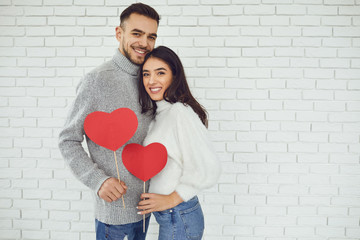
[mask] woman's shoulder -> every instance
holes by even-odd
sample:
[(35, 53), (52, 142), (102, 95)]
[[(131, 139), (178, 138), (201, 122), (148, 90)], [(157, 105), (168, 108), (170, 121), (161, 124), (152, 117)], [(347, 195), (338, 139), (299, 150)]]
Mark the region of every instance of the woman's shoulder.
[(201, 121), (199, 117), (194, 111), (190, 105), (184, 104), (180, 102), (175, 102), (177, 103), (172, 104), (170, 111), (174, 118), (183, 125), (187, 123), (191, 123), (196, 124), (201, 123)]
[(177, 116), (180, 117), (185, 114), (186, 115), (191, 115), (195, 114), (195, 113), (191, 107), (190, 105), (186, 105), (186, 104), (180, 102), (176, 102), (171, 105), (171, 107), (170, 111)]

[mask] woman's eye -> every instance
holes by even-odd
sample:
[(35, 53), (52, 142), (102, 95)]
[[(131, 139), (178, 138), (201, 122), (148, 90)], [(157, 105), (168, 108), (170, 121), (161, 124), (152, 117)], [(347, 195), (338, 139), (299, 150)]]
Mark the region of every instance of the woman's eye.
[(144, 77), (146, 77), (150, 75), (148, 73), (144, 73), (143, 76)]
[(162, 72), (158, 72), (158, 75), (164, 75), (166, 73)]

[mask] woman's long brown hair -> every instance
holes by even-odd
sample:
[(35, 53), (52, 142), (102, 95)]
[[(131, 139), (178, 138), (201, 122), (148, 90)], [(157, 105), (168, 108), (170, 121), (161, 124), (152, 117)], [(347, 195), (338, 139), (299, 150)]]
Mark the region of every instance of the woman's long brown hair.
[(138, 80), (139, 98), (140, 104), (142, 108), (142, 113), (146, 113), (151, 111), (154, 116), (156, 112), (156, 102), (151, 99), (147, 93), (143, 84), (143, 67), (146, 61), (150, 58), (157, 58), (165, 62), (170, 68), (173, 74), (172, 83), (164, 93), (164, 100), (171, 103), (181, 102), (185, 105), (189, 105), (193, 110), (199, 117), (203, 124), (207, 127), (208, 125), (207, 113), (204, 107), (196, 101), (196, 100), (192, 95), (189, 86), (188, 86), (183, 66), (179, 58), (174, 51), (164, 46), (159, 46), (153, 50), (153, 51), (146, 55), (144, 62), (140, 67)]

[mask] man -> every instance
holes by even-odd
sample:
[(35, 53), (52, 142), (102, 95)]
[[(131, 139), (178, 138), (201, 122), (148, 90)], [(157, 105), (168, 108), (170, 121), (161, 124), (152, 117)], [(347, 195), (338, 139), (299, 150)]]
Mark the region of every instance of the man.
[[(136, 3), (124, 10), (120, 17), (120, 26), (116, 27), (116, 37), (119, 42), (119, 46), (112, 60), (106, 62), (89, 73), (83, 78), (78, 86), (76, 98), (71, 108), (64, 128), (59, 135), (59, 148), (67, 164), (78, 179), (92, 190), (95, 196), (95, 219), (97, 239), (122, 239), (127, 235), (129, 240), (144, 240), (147, 232), (143, 233), (143, 227), (142, 216), (138, 215), (136, 207), (143, 191), (143, 182), (129, 173), (122, 164), (121, 155), (124, 146), (116, 151), (122, 183), (118, 181), (113, 152), (98, 145), (86, 137), (90, 158), (81, 145), (84, 138), (84, 119), (91, 113), (95, 111), (111, 112), (119, 108), (129, 108), (136, 113), (138, 120), (138, 127), (135, 134), (128, 142), (141, 144), (145, 136), (151, 120), (149, 116), (141, 113), (141, 108), (138, 102), (137, 77), (139, 65), (143, 63), (145, 55), (154, 48), (160, 16), (151, 6), (140, 3)], [(149, 222), (149, 215), (146, 219), (146, 232)], [(125, 208), (124, 207), (121, 198), (124, 194)]]

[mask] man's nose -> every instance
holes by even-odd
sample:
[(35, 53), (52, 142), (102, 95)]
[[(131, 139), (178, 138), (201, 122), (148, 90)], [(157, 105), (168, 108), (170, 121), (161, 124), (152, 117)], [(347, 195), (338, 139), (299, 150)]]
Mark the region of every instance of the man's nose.
[(146, 37), (145, 35), (141, 37), (139, 41), (141, 47), (142, 47), (146, 48), (148, 44), (147, 39), (147, 35)]

